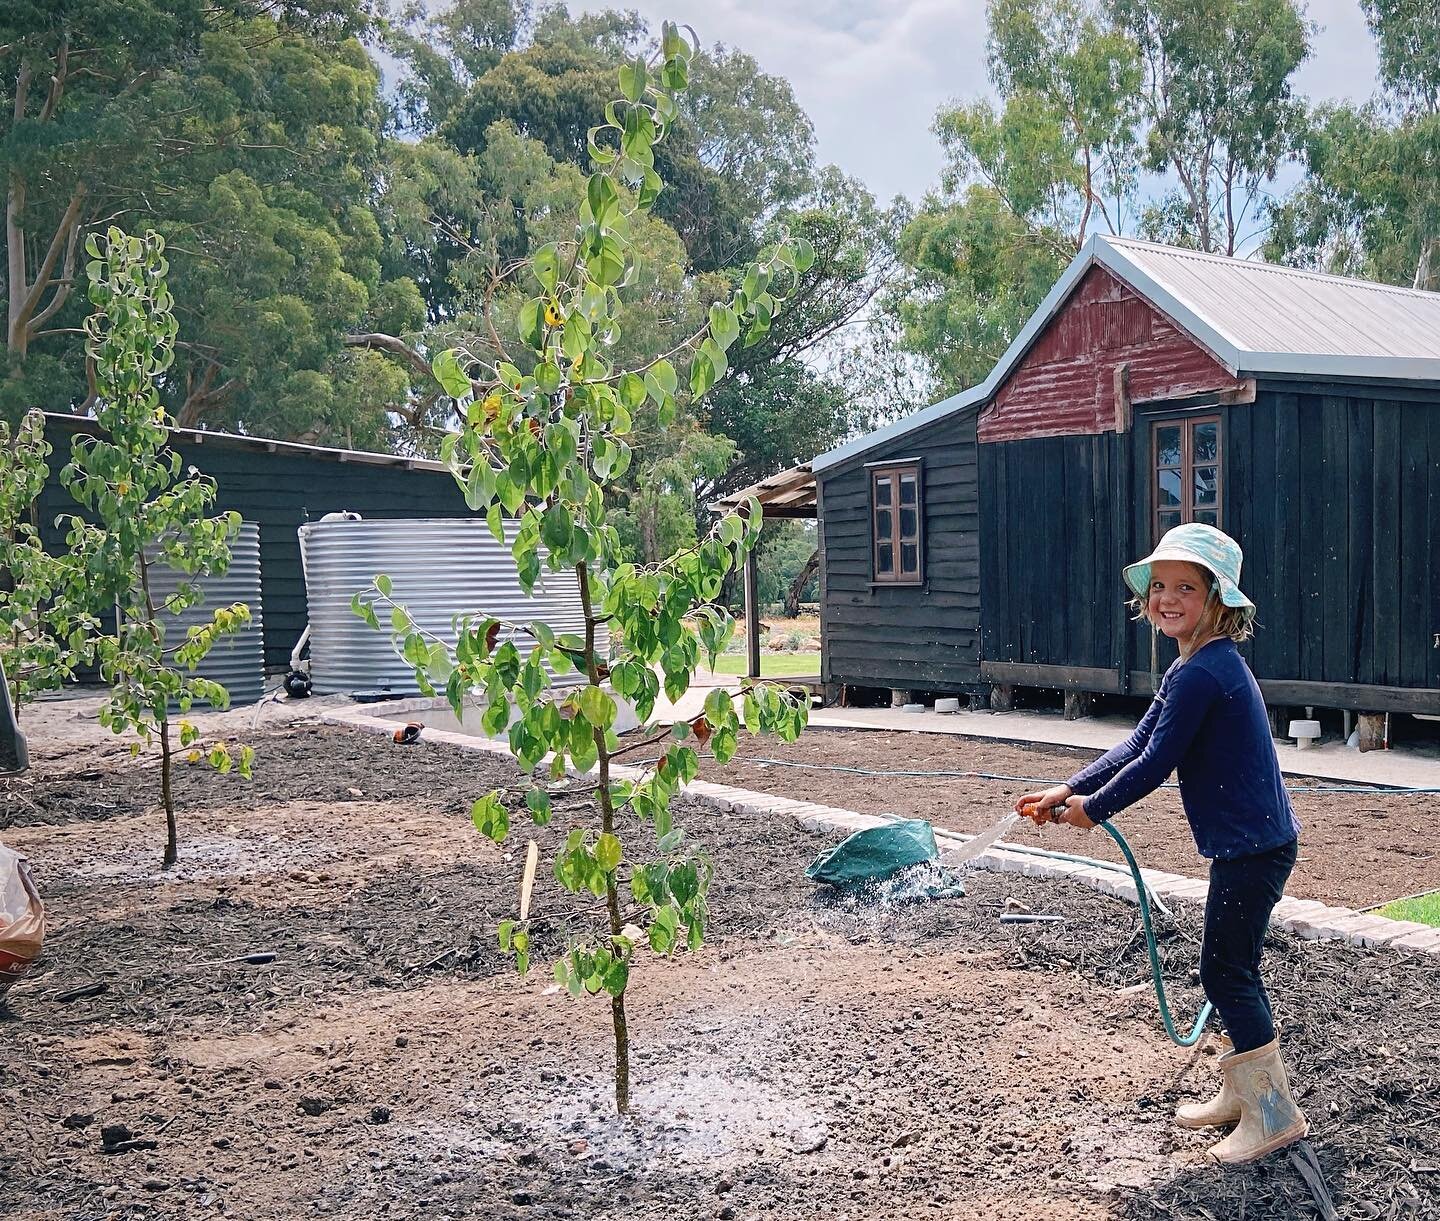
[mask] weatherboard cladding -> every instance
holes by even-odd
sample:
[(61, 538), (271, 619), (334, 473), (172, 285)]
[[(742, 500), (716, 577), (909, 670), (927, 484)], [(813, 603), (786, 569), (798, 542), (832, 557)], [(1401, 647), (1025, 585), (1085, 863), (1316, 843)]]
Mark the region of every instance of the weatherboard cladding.
[(1085, 273), (1071, 297), (1014, 368), (979, 417), (980, 443), (1111, 431), (1115, 425), (1115, 370), (1125, 365), (1131, 401), (1182, 398), (1201, 393), (1238, 390), (1242, 384), (1204, 348), (1104, 267), (1095, 265)]
[[(822, 541), (822, 674), (828, 683), (924, 691), (962, 691), (979, 682), (980, 556), (975, 412), (959, 414), (866, 455), (867, 461), (846, 463), (828, 470), (819, 481)], [(919, 459), (924, 510), (924, 585), (890, 586), (873, 584), (870, 526), (870, 461)]]

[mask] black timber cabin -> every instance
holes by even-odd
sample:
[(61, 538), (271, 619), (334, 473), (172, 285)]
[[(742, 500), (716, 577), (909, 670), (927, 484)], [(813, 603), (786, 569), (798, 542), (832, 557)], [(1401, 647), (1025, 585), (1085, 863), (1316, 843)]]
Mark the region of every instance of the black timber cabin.
[(1440, 716), (1440, 295), (1117, 238), (1091, 238), (984, 383), (813, 459), (822, 552), (822, 676), (827, 684), (967, 695), (1007, 708), (1017, 686), (1065, 691), (1067, 715), (1082, 715), (1094, 695), (1149, 696), (1174, 647), (1129, 620), (1120, 570), (1175, 523), (1204, 520), (1229, 532), (1245, 550), (1242, 585), (1258, 607), (1257, 635), (1243, 649), (1273, 710), (1297, 707)]

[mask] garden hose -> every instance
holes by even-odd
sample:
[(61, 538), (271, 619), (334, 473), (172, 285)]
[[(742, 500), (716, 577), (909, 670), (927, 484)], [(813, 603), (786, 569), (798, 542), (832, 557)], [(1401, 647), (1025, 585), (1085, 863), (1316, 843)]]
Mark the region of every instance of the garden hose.
[(1153, 984), (1163, 1025), (1170, 1038), (1179, 1046), (1190, 1047), (1197, 1043), (1213, 1010), (1213, 1005), (1207, 1000), (1202, 1006), (1188, 1035), (1182, 1036), (1177, 1029), (1167, 1001), (1157, 943), (1150, 915), (1151, 893), (1142, 876), (1141, 870), (1123, 834), (1107, 820), (1099, 824), (1115, 842), (1128, 863), (1137, 893), (1137, 905), (1140, 911), (1150, 964)]

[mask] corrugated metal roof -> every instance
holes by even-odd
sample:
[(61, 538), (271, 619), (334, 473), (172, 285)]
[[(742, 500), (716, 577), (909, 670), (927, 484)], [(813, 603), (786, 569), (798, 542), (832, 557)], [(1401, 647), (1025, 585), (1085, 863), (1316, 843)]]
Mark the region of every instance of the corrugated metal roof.
[(1001, 386), (1091, 267), (1101, 264), (1171, 318), (1237, 376), (1273, 374), (1382, 380), (1440, 381), (1440, 294), (1297, 270), (1252, 260), (1228, 258), (1131, 239), (1099, 235), (1092, 236), (982, 383), (814, 458), (810, 466), (817, 473), (961, 410), (983, 406)]
[[(218, 446), (222, 448), (237, 448), (258, 452), (307, 457), (334, 462), (400, 467), (407, 469), (444, 473), (449, 469), (443, 463), (429, 459), (382, 453), (326, 447), (218, 431), (170, 428), (170, 442), (175, 444)], [(71, 431), (97, 434), (100, 426), (95, 418), (60, 412), (44, 412), (46, 420)]]
[[(1187, 329), (1211, 333), (1218, 358), (1239, 373), (1275, 372), (1360, 377), (1440, 379), (1440, 294), (1304, 271), (1251, 260), (1229, 258), (1122, 238), (1102, 238), (1099, 243), (1111, 257), (1099, 260)], [(1207, 335), (1195, 334), (1210, 346)]]
[(712, 510), (716, 512), (731, 511), (742, 507), (752, 495), (770, 515), (782, 514), (789, 516), (814, 517), (817, 501), (816, 483), (809, 463), (803, 463), (712, 502)]

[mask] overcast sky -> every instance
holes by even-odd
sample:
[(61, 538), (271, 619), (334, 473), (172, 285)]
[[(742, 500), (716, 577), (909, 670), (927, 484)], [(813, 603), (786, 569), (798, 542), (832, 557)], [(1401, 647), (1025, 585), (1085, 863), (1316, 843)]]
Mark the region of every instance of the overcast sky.
[[(929, 126), (938, 108), (949, 100), (974, 98), (988, 90), (984, 67), (985, 0), (621, 0), (608, 4), (571, 1), (571, 9), (637, 8), (657, 30), (662, 18), (692, 24), (704, 43), (725, 42), (753, 54), (764, 70), (786, 77), (815, 126), (820, 158), (863, 180), (883, 203), (898, 193), (917, 200), (937, 182), (943, 158)], [(1313, 57), (1298, 72), (1298, 89), (1312, 98), (1365, 98), (1374, 90), (1374, 46), (1357, 0), (1309, 0), (1309, 14), (1320, 26)]]

